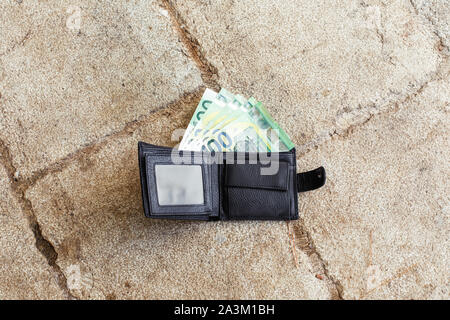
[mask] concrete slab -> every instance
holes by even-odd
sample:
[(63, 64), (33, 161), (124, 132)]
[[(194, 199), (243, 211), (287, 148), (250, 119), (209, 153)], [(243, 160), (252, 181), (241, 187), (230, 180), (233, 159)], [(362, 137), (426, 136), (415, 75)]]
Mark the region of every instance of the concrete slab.
[(351, 125), (365, 121), (370, 115), (385, 109), (387, 105), (404, 97), (418, 89), (436, 69), (441, 59), (438, 50), (439, 40), (432, 25), (416, 12), (413, 6), (407, 1), (321, 1), (286, 1), (260, 0), (241, 2), (229, 0), (215, 1), (180, 0), (172, 2), (187, 31), (196, 39), (205, 58), (218, 69), (219, 83), (230, 90), (248, 95), (253, 95), (263, 102), (301, 150), (308, 149), (310, 140), (321, 139), (336, 131), (344, 131)]
[(136, 120), (198, 88), (202, 83), (199, 71), (189, 58), (173, 27), (166, 11), (155, 1), (119, 1), (107, 6), (89, 1), (3, 1), (0, 5), (0, 29), (5, 31), (0, 38), (0, 103), (1, 107), (0, 136), (12, 152), (14, 164), (22, 177), (26, 177), (75, 152), (79, 149), (123, 128), (125, 124)]
[(450, 176), (449, 162), (450, 154), (449, 136), (450, 132), (450, 86), (448, 78), (430, 83), (421, 93), (399, 106), (399, 110), (374, 117), (363, 126), (354, 128), (347, 136), (337, 137), (301, 158), (298, 163), (303, 170), (322, 163), (328, 170), (328, 181), (324, 188), (301, 197), (300, 202), (306, 227), (310, 232), (318, 251), (327, 264), (330, 275), (342, 284), (344, 298), (355, 299), (363, 298), (374, 299), (448, 299), (450, 290), (449, 273), (450, 242), (448, 236), (450, 232), (450, 188), (448, 183)]
[(47, 262), (45, 258), (37, 249), (35, 243), (35, 238), (29, 226), (29, 222), (12, 192), (6, 170), (0, 165), (0, 267), (0, 300), (19, 299), (64, 299), (66, 296), (58, 284), (57, 274), (53, 270)]

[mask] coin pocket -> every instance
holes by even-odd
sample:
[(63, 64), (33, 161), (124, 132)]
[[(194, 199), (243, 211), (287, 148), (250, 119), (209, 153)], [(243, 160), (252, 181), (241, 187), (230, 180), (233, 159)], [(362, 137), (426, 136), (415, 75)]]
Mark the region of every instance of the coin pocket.
[(271, 174), (264, 174), (264, 170), (265, 166), (261, 164), (229, 164), (225, 165), (225, 198), (227, 215), (231, 219), (263, 219), (267, 220), (278, 219), (289, 216), (290, 208), (289, 193), (288, 189), (289, 177), (288, 162), (277, 162), (278, 170)]

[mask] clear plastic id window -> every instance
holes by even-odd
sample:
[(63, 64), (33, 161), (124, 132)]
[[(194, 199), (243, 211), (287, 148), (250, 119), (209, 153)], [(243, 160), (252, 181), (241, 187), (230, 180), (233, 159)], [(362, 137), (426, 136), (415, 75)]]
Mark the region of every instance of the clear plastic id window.
[(172, 164), (168, 165), (164, 164), (155, 164), (155, 173), (158, 204), (162, 206), (191, 205), (199, 205), (204, 204), (204, 191), (202, 169), (200, 165), (176, 165)]

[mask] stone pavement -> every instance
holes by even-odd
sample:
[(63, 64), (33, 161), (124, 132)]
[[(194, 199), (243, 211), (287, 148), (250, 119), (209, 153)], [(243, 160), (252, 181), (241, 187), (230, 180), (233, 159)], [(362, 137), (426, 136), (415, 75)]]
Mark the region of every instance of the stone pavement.
[[(450, 213), (450, 61), (450, 4), (444, 0), (290, 1), (256, 0), (243, 1), (151, 0), (116, 1), (108, 6), (85, 0), (36, 2), (24, 0), (5, 0), (0, 3), (0, 262), (0, 299), (21, 298), (71, 299), (182, 298), (411, 299), (449, 299)], [(137, 162), (137, 140), (173, 147), (172, 131), (186, 127), (205, 87), (226, 89), (261, 99), (297, 146), (298, 170), (305, 171), (324, 164), (329, 178), (324, 188), (299, 196), (300, 220), (293, 222), (211, 222), (155, 221), (144, 218), (141, 204)]]

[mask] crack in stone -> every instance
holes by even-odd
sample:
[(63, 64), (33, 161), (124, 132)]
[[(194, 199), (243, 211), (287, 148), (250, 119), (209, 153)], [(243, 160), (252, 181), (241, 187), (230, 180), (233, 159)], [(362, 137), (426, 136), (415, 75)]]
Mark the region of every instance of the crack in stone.
[(188, 50), (189, 54), (200, 70), (203, 82), (209, 87), (215, 90), (220, 90), (220, 86), (217, 81), (218, 79), (218, 71), (216, 67), (208, 61), (204, 55), (203, 55), (201, 47), (197, 39), (187, 30), (185, 22), (181, 16), (177, 11), (171, 0), (161, 0), (161, 6), (168, 11), (171, 20), (174, 28), (178, 34), (181, 40)]
[(66, 296), (67, 299), (76, 299), (70, 292), (67, 286), (67, 279), (59, 266), (56, 262), (58, 254), (51, 242), (44, 237), (42, 233), (41, 228), (32, 207), (30, 200), (26, 198), (25, 191), (27, 187), (26, 184), (19, 180), (16, 176), (16, 169), (13, 164), (11, 155), (9, 150), (5, 143), (0, 139), (0, 147), (1, 163), (4, 167), (9, 177), (11, 189), (15, 197), (19, 203), (28, 221), (31, 230), (35, 238), (35, 245), (38, 250), (45, 258), (47, 262), (56, 274), (57, 276), (57, 281), (59, 286)]
[(193, 91), (185, 94), (174, 101), (153, 110), (145, 116), (141, 116), (139, 119), (128, 122), (119, 130), (108, 134), (95, 141), (92, 142), (86, 145), (42, 169), (32, 173), (31, 177), (23, 179), (23, 183), (26, 187), (25, 190), (34, 185), (38, 181), (50, 174), (60, 172), (69, 166), (73, 162), (96, 153), (100, 151), (108, 142), (117, 138), (131, 135), (139, 128), (147, 123), (155, 113), (174, 106), (186, 104), (199, 100), (205, 88), (202, 86)]
[[(344, 289), (340, 281), (330, 274), (328, 268), (328, 263), (323, 258), (315, 245), (310, 233), (308, 231), (302, 218), (299, 218), (298, 223), (294, 225), (294, 231), (296, 234), (297, 241), (299, 248), (309, 256), (315, 255), (320, 263), (325, 275), (335, 286), (337, 293), (337, 299), (344, 299), (343, 297)], [(339, 133), (337, 129), (333, 129), (331, 132), (327, 132), (327, 136), (322, 138), (319, 136), (308, 143), (308, 149), (301, 152), (297, 152), (297, 155), (301, 157), (310, 151), (317, 148), (322, 144), (336, 136), (347, 137), (351, 132), (354, 127), (360, 127), (373, 119), (377, 115), (383, 114), (386, 112), (379, 112), (377, 113), (370, 113), (364, 121), (350, 125), (344, 133)], [(443, 79), (443, 76), (440, 76), (441, 68), (448, 60), (444, 60), (434, 73), (430, 77), (428, 80), (423, 82), (416, 91), (408, 95), (400, 101), (396, 101), (389, 104), (394, 106), (394, 108), (388, 108), (388, 112), (396, 112), (400, 109), (400, 105), (407, 103), (422, 92), (429, 84), (435, 81), (439, 81)]]
[(22, 45), (23, 46), (26, 41), (30, 38), (32, 31), (31, 33), (31, 29), (30, 28), (24, 36), (23, 36), (21, 40), (14, 43), (13, 44), (10, 48), (6, 49), (4, 52), (0, 53), (0, 57), (7, 55), (15, 50), (17, 47)]
[[(379, 104), (378, 106), (373, 103), (366, 106), (351, 110), (351, 111), (344, 114), (349, 115), (355, 119), (346, 126), (339, 126), (337, 125), (330, 129), (322, 132), (308, 142), (302, 145), (297, 148), (297, 156), (299, 157), (303, 156), (313, 150), (315, 150), (321, 145), (337, 137), (347, 138), (356, 127), (361, 127), (373, 119), (375, 116), (384, 114), (390, 112), (395, 112), (399, 110), (401, 105), (406, 103), (422, 92), (430, 83), (440, 80), (441, 67), (446, 64), (448, 59), (444, 59), (443, 61), (427, 80), (418, 85), (418, 89), (398, 100), (389, 102), (384, 104)], [(414, 83), (409, 86), (415, 87)]]
[(330, 274), (328, 270), (328, 264), (324, 260), (321, 255), (317, 249), (311, 236), (306, 227), (303, 219), (299, 217), (299, 219), (294, 225), (294, 231), (296, 242), (298, 246), (307, 256), (312, 257), (318, 262), (320, 266), (325, 277), (330, 281), (333, 286), (335, 290), (331, 290), (331, 295), (333, 300), (344, 300), (343, 295), (343, 287), (340, 281)]
[[(439, 41), (439, 47), (437, 51), (441, 54), (448, 56), (450, 52), (450, 48), (446, 45), (444, 40), (442, 36), (440, 35), (440, 31), (439, 29), (436, 25), (434, 21), (425, 14), (422, 14), (421, 12), (413, 0), (409, 0), (409, 2), (414, 11), (417, 16), (420, 16), (424, 18), (431, 24), (433, 28), (433, 32), (438, 39)], [(445, 52), (444, 54), (444, 50), (445, 48)]]

